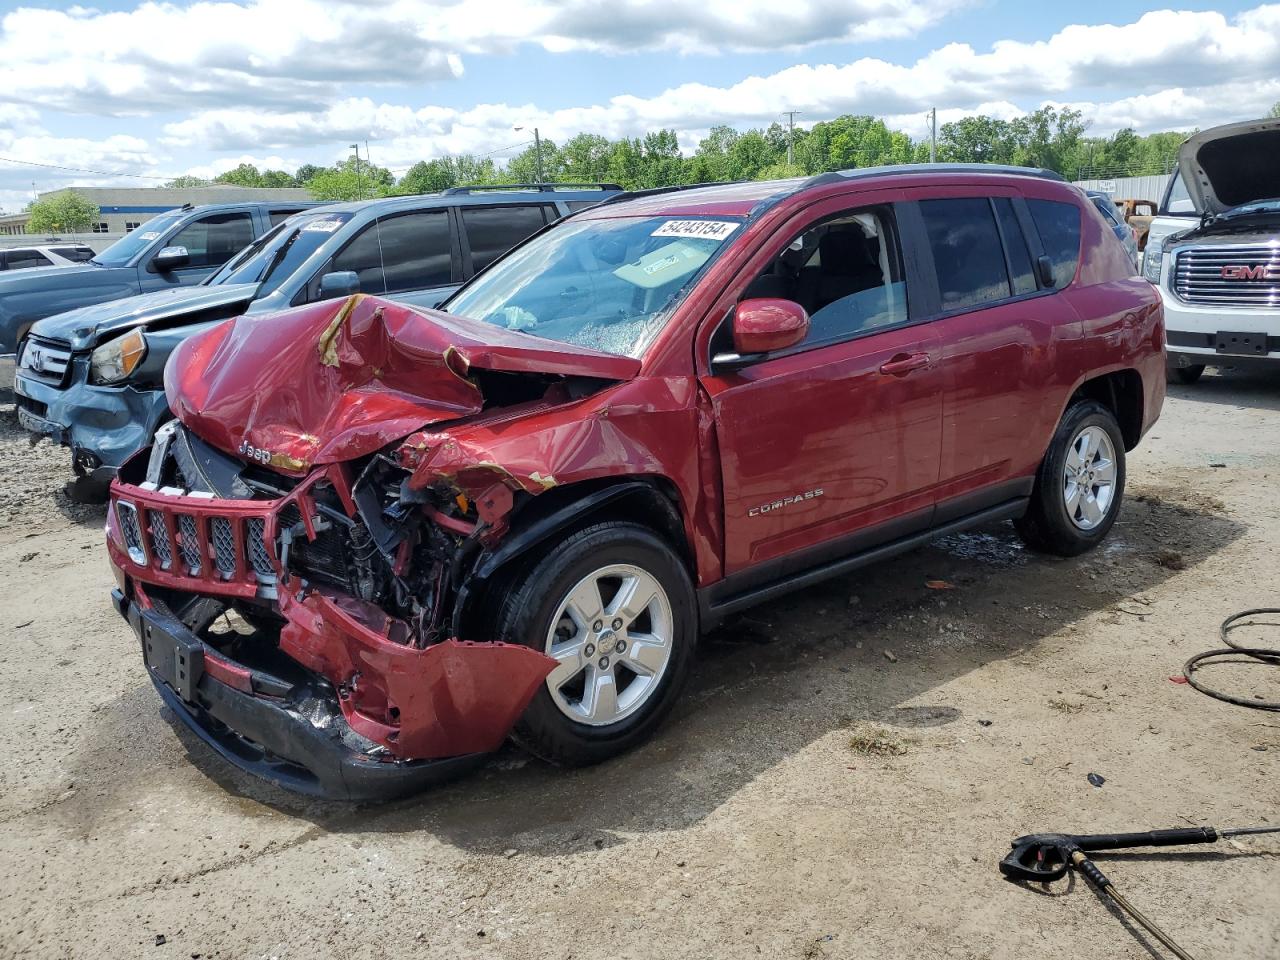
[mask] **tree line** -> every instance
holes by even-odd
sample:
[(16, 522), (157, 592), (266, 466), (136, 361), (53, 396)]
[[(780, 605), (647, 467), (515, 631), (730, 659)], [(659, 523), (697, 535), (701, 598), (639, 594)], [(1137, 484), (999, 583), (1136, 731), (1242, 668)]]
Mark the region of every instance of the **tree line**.
[[(929, 142), (890, 128), (882, 119), (860, 115), (846, 115), (790, 131), (781, 123), (745, 130), (714, 126), (691, 154), (682, 154), (675, 130), (661, 129), (641, 137), (614, 139), (582, 132), (560, 143), (543, 138), (539, 149), (530, 145), (502, 165), (491, 158), (464, 154), (419, 161), (397, 178), (390, 170), (352, 157), (329, 168), (306, 164), (292, 174), (243, 164), (214, 178), (212, 183), (259, 187), (306, 187), (317, 200), (343, 200), (434, 192), (454, 186), (536, 182), (540, 180), (560, 182), (613, 182), (630, 189), (719, 181), (786, 178), (859, 167), (926, 162), (930, 153)], [(1009, 121), (979, 114), (940, 126), (935, 151), (938, 162), (998, 163), (1051, 169), (1070, 178), (1170, 173), (1185, 130), (1140, 135), (1129, 127), (1107, 137), (1090, 137), (1081, 112), (1067, 108), (1045, 107)], [(186, 177), (170, 182), (173, 187), (205, 185), (209, 182)]]
[[(675, 130), (661, 129), (639, 137), (613, 140), (595, 133), (580, 133), (559, 144), (543, 138), (539, 148), (530, 145), (502, 165), (490, 157), (466, 154), (419, 161), (397, 178), (391, 170), (353, 156), (327, 168), (307, 163), (292, 173), (245, 163), (210, 180), (186, 176), (169, 181), (166, 186), (179, 188), (225, 184), (250, 187), (305, 187), (318, 200), (338, 201), (435, 192), (455, 186), (539, 182), (613, 182), (629, 190), (718, 181), (777, 179), (861, 167), (929, 161), (930, 143), (889, 127), (882, 119), (864, 115), (845, 115), (792, 130), (779, 123), (741, 131), (725, 125), (713, 127), (691, 154), (682, 154)], [(1088, 136), (1083, 113), (1069, 108), (1044, 107), (1009, 121), (979, 114), (941, 125), (937, 133), (936, 158), (939, 162), (996, 163), (1051, 169), (1069, 180), (1168, 173), (1174, 169), (1178, 146), (1190, 132), (1170, 131), (1141, 135), (1126, 127), (1107, 137)], [(29, 205), (31, 232), (75, 231), (97, 220), (98, 211), (91, 204), (53, 197)], [(1268, 113), (1280, 118), (1280, 101)]]

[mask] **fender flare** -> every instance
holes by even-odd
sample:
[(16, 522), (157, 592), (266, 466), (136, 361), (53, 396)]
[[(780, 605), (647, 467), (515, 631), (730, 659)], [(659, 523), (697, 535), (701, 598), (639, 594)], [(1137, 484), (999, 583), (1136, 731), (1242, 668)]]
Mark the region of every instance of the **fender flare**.
[[(493, 548), (482, 551), (456, 592), (451, 616), (453, 636), (458, 636), (464, 614), (472, 599), (477, 596), (499, 570), (561, 532), (611, 504), (633, 497), (643, 497), (665, 517), (669, 530), (660, 533), (683, 531), (683, 522), (676, 508), (654, 483), (646, 480), (627, 480), (591, 490), (554, 509), (523, 526), (514, 527), (504, 539)], [(682, 556), (688, 552), (679, 544), (673, 544)]]

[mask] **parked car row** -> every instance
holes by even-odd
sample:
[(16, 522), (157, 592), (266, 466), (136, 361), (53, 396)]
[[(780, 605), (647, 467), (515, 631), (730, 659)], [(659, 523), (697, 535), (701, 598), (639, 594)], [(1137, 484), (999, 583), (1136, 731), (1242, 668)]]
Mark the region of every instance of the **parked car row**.
[(94, 305), (37, 322), (21, 347), (18, 387), (25, 421), (74, 445), (81, 473), (111, 482), (107, 544), (116, 584), (112, 600), (138, 636), (146, 671), (172, 711), (230, 762), (298, 791), (354, 798), (399, 795), (474, 766), (509, 737), (557, 763), (595, 763), (647, 738), (676, 702), (700, 633), (745, 607), (975, 524), (1011, 517), (1031, 547), (1069, 556), (1096, 546), (1115, 521), (1124, 494), (1125, 457), (1159, 416), (1165, 387), (1162, 307), (1101, 210), (1054, 173), (1016, 168), (920, 165), (833, 173), (806, 179), (651, 190), (468, 192), (306, 209), (270, 227), (201, 286)]
[[(431, 307), (514, 244), (566, 214), (619, 192), (613, 184), (575, 189), (495, 191), (461, 189), (444, 195), (406, 197), (323, 206), (268, 204), (217, 205), (162, 215), (126, 237), (83, 269), (83, 277), (47, 272), (26, 278), (17, 291), (0, 288), (0, 305), (9, 302), (10, 327), (55, 308), (83, 304), (35, 323), (24, 340), (14, 379), (19, 419), (28, 430), (50, 436), (71, 448), (77, 497), (98, 498), (125, 459), (146, 445), (170, 415), (163, 391), (164, 367), (174, 347), (191, 335), (236, 315), (263, 315), (305, 303), (364, 292)], [(107, 300), (105, 282), (120, 272), (153, 292)]]

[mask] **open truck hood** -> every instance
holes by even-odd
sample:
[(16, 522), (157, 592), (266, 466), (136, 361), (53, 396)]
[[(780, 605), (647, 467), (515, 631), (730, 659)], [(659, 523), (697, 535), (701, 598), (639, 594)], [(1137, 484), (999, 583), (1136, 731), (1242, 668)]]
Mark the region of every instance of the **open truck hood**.
[(1180, 173), (1198, 213), (1215, 215), (1249, 202), (1280, 197), (1280, 119), (1260, 119), (1218, 126), (1193, 135), (1180, 146), (1178, 158)]
[(485, 323), (358, 293), (345, 300), (322, 302), (278, 313), (238, 317), (184, 341), (172, 354), (165, 372), (166, 396), (173, 413), (204, 440), (224, 450), (289, 473), (300, 473), (315, 464), (339, 462), (364, 456), (427, 425), (479, 413), (486, 404), (480, 387), (467, 375), (472, 368), (510, 374), (558, 375), (620, 381), (638, 375), (640, 361), (510, 331)]

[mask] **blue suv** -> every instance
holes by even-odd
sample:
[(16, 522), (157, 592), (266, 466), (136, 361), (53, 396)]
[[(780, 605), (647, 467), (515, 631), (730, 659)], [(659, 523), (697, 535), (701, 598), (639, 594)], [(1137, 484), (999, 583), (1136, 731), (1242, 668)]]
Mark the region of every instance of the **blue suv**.
[(511, 247), (561, 217), (621, 192), (615, 184), (549, 184), (453, 189), (444, 193), (327, 205), (289, 218), (238, 254), (200, 286), (141, 295), (58, 314), (35, 323), (20, 349), (14, 385), (21, 426), (71, 447), (76, 484), (69, 491), (80, 499), (97, 499), (124, 459), (149, 443), (157, 428), (170, 417), (163, 389), (163, 371), (170, 352), (184, 339), (233, 316), (266, 314), (296, 305), (363, 292), (431, 308)]

